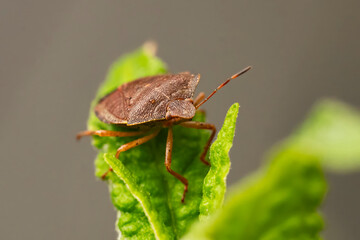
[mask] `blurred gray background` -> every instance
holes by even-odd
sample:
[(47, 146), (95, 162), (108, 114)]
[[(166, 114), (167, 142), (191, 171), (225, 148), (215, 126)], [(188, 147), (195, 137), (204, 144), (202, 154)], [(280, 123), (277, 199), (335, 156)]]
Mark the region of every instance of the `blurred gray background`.
[[(257, 168), (261, 163), (263, 154), (276, 142), (287, 136), (302, 120), (313, 103), (320, 98), (327, 96), (336, 97), (356, 106), (360, 107), (360, 60), (360, 0), (299, 1), (128, 1), (118, 0), (102, 1), (94, 0), (32, 1), (0, 0), (0, 145), (1, 159), (0, 182), (0, 239), (116, 239), (117, 234), (114, 230), (115, 214), (109, 199), (107, 185), (95, 179), (93, 172), (93, 160), (96, 154), (92, 148), (89, 138), (77, 144), (74, 137), (77, 132), (86, 128), (89, 105), (110, 64), (119, 56), (138, 47), (148, 39), (157, 40), (159, 47), (158, 54), (168, 65), (172, 72), (189, 71), (201, 74), (202, 78), (198, 88), (209, 93), (225, 78), (248, 65), (254, 66), (253, 70), (221, 91), (204, 106), (208, 112), (208, 120), (220, 127), (228, 107), (234, 102), (239, 102), (241, 106), (234, 146), (231, 152), (232, 162), (229, 183), (234, 183)], [(359, 191), (360, 173), (347, 175), (328, 174), (330, 190), (323, 208), (328, 225), (324, 235), (326, 239), (360, 239), (360, 195)]]

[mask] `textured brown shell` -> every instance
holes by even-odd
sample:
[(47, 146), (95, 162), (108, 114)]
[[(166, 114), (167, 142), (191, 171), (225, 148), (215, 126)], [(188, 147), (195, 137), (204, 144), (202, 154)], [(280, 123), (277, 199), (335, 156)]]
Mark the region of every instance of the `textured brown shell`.
[(191, 119), (195, 114), (195, 108), (192, 102), (188, 100), (193, 98), (195, 90), (200, 78), (200, 75), (194, 75), (187, 72), (176, 74), (168, 74), (153, 76), (142, 78), (136, 80), (122, 85), (99, 101), (95, 108), (95, 113), (100, 120), (106, 123), (115, 124), (135, 125), (155, 121), (159, 121), (175, 117), (179, 117), (183, 119)]

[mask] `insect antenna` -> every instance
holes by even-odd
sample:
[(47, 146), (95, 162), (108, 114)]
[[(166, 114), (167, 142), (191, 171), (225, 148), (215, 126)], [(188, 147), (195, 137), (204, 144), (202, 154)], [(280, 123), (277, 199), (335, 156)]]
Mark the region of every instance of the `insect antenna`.
[(234, 79), (245, 73), (251, 69), (251, 66), (249, 66), (245, 68), (239, 72), (233, 75), (224, 82), (219, 86), (207, 97), (201, 102), (196, 106), (196, 110), (197, 109), (212, 97), (217, 91), (223, 87), (233, 79)]

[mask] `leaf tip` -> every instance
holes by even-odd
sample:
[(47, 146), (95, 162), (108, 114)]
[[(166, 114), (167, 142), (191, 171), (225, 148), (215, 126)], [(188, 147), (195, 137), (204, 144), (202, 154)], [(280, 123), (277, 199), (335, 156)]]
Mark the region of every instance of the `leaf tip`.
[(240, 106), (239, 103), (236, 102), (232, 104), (229, 110), (230, 113), (230, 111), (236, 113), (237, 114), (239, 110)]
[(157, 52), (158, 47), (156, 42), (152, 40), (149, 40), (145, 42), (142, 47), (145, 52), (151, 56), (155, 56)]

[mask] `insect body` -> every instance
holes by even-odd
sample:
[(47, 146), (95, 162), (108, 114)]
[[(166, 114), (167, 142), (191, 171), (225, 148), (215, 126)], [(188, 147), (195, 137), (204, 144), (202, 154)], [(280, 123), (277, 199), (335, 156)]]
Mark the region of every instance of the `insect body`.
[[(203, 92), (193, 99), (194, 93), (200, 79), (200, 75), (194, 75), (187, 72), (176, 74), (167, 74), (147, 77), (138, 79), (120, 86), (115, 90), (101, 99), (94, 109), (97, 117), (102, 121), (106, 123), (138, 128), (138, 131), (125, 132), (102, 130), (81, 132), (76, 136), (79, 139), (84, 136), (96, 135), (101, 136), (112, 136), (119, 137), (145, 135), (131, 142), (125, 144), (119, 147), (116, 153), (117, 159), (120, 153), (130, 149), (146, 142), (157, 136), (161, 128), (168, 128), (168, 134), (166, 146), (165, 162), (166, 170), (184, 184), (184, 191), (181, 201), (184, 202), (186, 193), (188, 190), (188, 181), (187, 179), (171, 169), (171, 160), (173, 140), (173, 134), (172, 125), (180, 125), (187, 128), (206, 129), (213, 131), (204, 149), (200, 159), (205, 165), (211, 165), (205, 158), (211, 143), (216, 133), (216, 129), (214, 125), (209, 123), (197, 122), (191, 121), (194, 116), (197, 109), (231, 80), (250, 70), (251, 67), (247, 67), (238, 73), (229, 78), (216, 89), (206, 98)], [(103, 176), (104, 179), (106, 174), (113, 169), (110, 168)]]
[(129, 126), (141, 126), (154, 125), (158, 125), (167, 120), (178, 118), (185, 120), (189, 120), (193, 118), (196, 110), (192, 99), (195, 89), (201, 76), (188, 73), (181, 73), (179, 74), (167, 74), (142, 78), (122, 85), (114, 91), (101, 99), (94, 109), (97, 116), (101, 121), (112, 124), (121, 124)]

